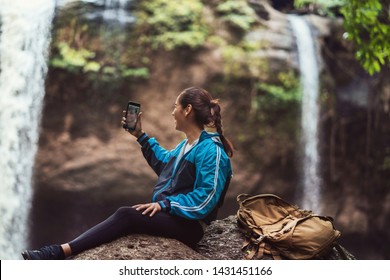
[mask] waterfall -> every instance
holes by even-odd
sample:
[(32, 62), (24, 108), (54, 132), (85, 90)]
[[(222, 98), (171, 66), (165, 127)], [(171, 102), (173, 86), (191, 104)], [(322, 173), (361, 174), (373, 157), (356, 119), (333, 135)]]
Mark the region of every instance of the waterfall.
[(26, 248), (28, 236), (28, 221), (32, 192), (32, 178), (33, 168), (39, 134), (39, 125), (44, 93), (44, 81), (47, 71), (48, 44), (50, 40), (52, 19), (54, 15), (55, 4), (53, 0), (0, 0), (0, 24), (1, 28), (0, 39), (0, 194), (0, 211), (1, 215), (0, 226), (0, 259), (19, 259), (21, 250)]
[(301, 76), (302, 100), (302, 112), (301, 116), (302, 138), (303, 152), (302, 159), (302, 199), (301, 204), (302, 208), (313, 211), (317, 213), (321, 212), (320, 202), (321, 190), (321, 180), (319, 174), (319, 166), (320, 160), (318, 152), (318, 129), (319, 107), (318, 101), (319, 87), (319, 72), (317, 62), (317, 57), (315, 49), (314, 41), (312, 37), (310, 27), (306, 21), (301, 17), (293, 15), (289, 15), (289, 20), (297, 42), (299, 64)]
[(115, 26), (118, 22), (124, 25), (135, 22), (135, 19), (132, 13), (129, 13), (128, 8), (129, 3), (133, 2), (135, 0), (56, 0), (56, 6), (60, 8), (65, 7), (69, 4), (76, 3), (90, 3), (102, 8), (100, 11), (97, 9), (91, 12), (85, 11), (85, 17), (90, 20), (93, 20), (98, 18), (102, 18), (106, 25), (112, 23), (114, 23)]

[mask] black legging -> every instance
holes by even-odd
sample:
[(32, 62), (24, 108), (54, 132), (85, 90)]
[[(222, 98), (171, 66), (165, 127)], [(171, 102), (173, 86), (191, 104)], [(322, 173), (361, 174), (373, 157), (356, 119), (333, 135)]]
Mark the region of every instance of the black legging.
[(198, 221), (181, 218), (165, 212), (158, 212), (151, 218), (148, 214), (143, 216), (141, 212), (129, 207), (120, 207), (115, 213), (105, 220), (80, 235), (69, 243), (73, 254), (77, 254), (83, 251), (111, 241), (125, 235), (133, 233), (140, 233), (154, 235), (176, 239), (190, 246), (194, 246), (203, 236), (203, 231), (202, 227)]

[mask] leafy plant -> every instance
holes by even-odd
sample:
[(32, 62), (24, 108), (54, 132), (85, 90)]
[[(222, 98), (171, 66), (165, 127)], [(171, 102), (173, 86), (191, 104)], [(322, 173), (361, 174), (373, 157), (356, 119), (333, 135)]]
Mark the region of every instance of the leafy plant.
[(76, 49), (71, 47), (65, 42), (60, 42), (57, 46), (59, 54), (53, 57), (50, 62), (51, 66), (54, 67), (64, 69), (75, 72), (76, 71), (81, 71), (85, 73), (96, 73), (100, 72), (105, 75), (126, 77), (143, 78), (149, 78), (149, 70), (145, 67), (129, 68), (124, 65), (120, 65), (116, 67), (101, 64), (93, 59), (95, 58), (95, 53), (84, 48)]
[(333, 10), (337, 10), (340, 6), (344, 5), (346, 0), (295, 0), (294, 2), (294, 6), (298, 8), (307, 7), (310, 9), (314, 10), (314, 9), (320, 14), (329, 16), (333, 16), (334, 14)]
[(383, 6), (379, 0), (348, 0), (345, 5), (340, 9), (345, 18), (344, 24), (346, 29), (345, 38), (352, 40), (355, 44), (357, 49), (356, 54), (357, 59), (361, 62), (362, 66), (372, 75), (376, 72), (380, 72), (382, 67), (385, 65), (390, 66), (390, 16), (388, 4)]
[(138, 68), (128, 68), (122, 69), (122, 76), (125, 77), (129, 77), (144, 78), (148, 78), (150, 74), (149, 71), (149, 69), (145, 67), (142, 67)]
[(255, 22), (255, 13), (251, 7), (249, 7), (248, 2), (243, 0), (226, 0), (221, 3), (217, 5), (216, 10), (222, 17), (224, 20), (232, 26), (240, 29), (243, 31), (248, 31), (253, 23)]
[(278, 79), (280, 82), (280, 84), (275, 84), (257, 83), (257, 87), (261, 92), (258, 97), (258, 100), (260, 107), (271, 109), (283, 108), (286, 106), (300, 102), (301, 98), (301, 93), (299, 79), (295, 75), (293, 71), (287, 72), (280, 72), (278, 75)]
[(68, 69), (72, 71), (83, 69), (85, 73), (89, 71), (94, 72), (98, 72), (100, 69), (100, 64), (96, 62), (89, 60), (95, 58), (95, 53), (86, 49), (82, 48), (78, 49), (71, 48), (66, 42), (60, 42), (57, 46), (59, 54), (53, 58), (52, 58), (50, 62), (52, 66), (59, 68)]
[(143, 34), (139, 40), (144, 44), (150, 44), (153, 50), (161, 47), (166, 50), (172, 50), (181, 47), (188, 47), (193, 49), (203, 45), (208, 35), (208, 29), (206, 25), (202, 20), (203, 10), (203, 5), (201, 1), (195, 0), (182, 0), (179, 5), (176, 1), (160, 0), (154, 0), (150, 1), (143, 1), (139, 7), (138, 18), (138, 30)]

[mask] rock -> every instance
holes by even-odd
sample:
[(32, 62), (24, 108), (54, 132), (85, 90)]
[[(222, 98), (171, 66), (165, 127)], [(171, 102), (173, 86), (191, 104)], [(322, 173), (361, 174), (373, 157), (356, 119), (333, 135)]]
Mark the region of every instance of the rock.
[(177, 259), (194, 260), (207, 259), (189, 247), (178, 241), (173, 239), (140, 234), (136, 234), (123, 237), (111, 242), (86, 251), (72, 258), (76, 260), (134, 260), (138, 259), (149, 260), (173, 260)]
[[(114, 241), (86, 251), (72, 258), (76, 260), (132, 260), (136, 259), (153, 260), (174, 260), (178, 259), (191, 260), (203, 260), (207, 259), (214, 260), (241, 260), (245, 258), (245, 253), (240, 250), (244, 241), (244, 236), (239, 230), (236, 223), (236, 217), (232, 215), (224, 219), (215, 221), (206, 229), (204, 237), (199, 243), (197, 247), (193, 249), (176, 240), (167, 238), (138, 234), (125, 236)], [(348, 251), (341, 247), (341, 253), (334, 249), (322, 259), (336, 260), (339, 259), (356, 259)], [(263, 259), (272, 259), (270, 255), (265, 255)]]
[(204, 237), (199, 243), (196, 249), (199, 253), (208, 259), (221, 260), (236, 260), (243, 259), (245, 255), (241, 250), (242, 245), (244, 241), (244, 236), (239, 230), (236, 224), (236, 217), (232, 215), (222, 220), (217, 220), (211, 223), (206, 229)]
[[(245, 253), (240, 250), (245, 240), (243, 235), (238, 228), (236, 222), (236, 215), (232, 215), (222, 220), (215, 220), (206, 230), (204, 238), (199, 243), (197, 250), (200, 254), (208, 259), (219, 260), (241, 260), (245, 258)], [(346, 259), (356, 259), (353, 255), (347, 251), (344, 247), (340, 246), (340, 252), (334, 248), (321, 259), (333, 260)], [(272, 259), (271, 255), (264, 255), (264, 259)]]

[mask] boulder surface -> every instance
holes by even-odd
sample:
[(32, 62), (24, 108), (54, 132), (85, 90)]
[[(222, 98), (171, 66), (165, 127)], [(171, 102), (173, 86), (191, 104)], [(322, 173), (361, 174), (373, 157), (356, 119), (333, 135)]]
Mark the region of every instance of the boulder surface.
[[(212, 223), (206, 229), (204, 237), (199, 243), (196, 248), (191, 248), (176, 240), (168, 238), (139, 234), (125, 236), (111, 242), (86, 251), (72, 258), (76, 260), (135, 260), (137, 259), (148, 260), (238, 260), (245, 259), (245, 253), (241, 249), (242, 245), (246, 239), (237, 226), (236, 216), (232, 215), (224, 219), (217, 220)], [(325, 256), (324, 259), (334, 260), (341, 259), (354, 259), (356, 258), (341, 246), (341, 253), (335, 249)], [(271, 256), (265, 255), (263, 259), (272, 259)]]

